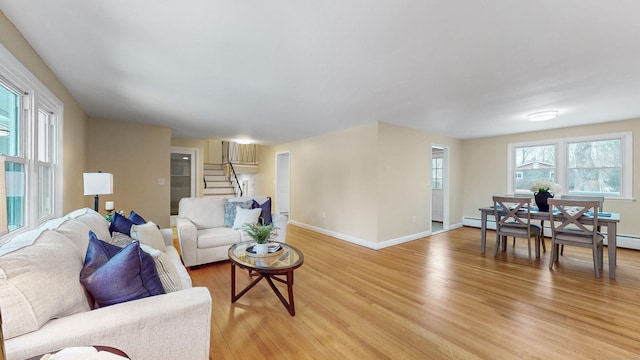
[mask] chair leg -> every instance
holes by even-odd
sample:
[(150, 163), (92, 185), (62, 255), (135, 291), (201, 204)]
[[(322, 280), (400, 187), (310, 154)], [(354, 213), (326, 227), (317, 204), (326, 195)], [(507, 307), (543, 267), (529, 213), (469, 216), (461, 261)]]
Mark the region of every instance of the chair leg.
[(556, 255), (557, 249), (553, 240), (552, 238), (551, 247), (551, 254), (549, 264), (549, 269), (552, 270), (553, 270), (553, 266)]
[(531, 246), (531, 237), (529, 237), (528, 240), (528, 252), (529, 262), (531, 265), (532, 261)]
[(542, 246), (543, 252), (546, 252), (546, 247), (544, 234), (542, 232), (540, 235), (540, 242)]
[(599, 268), (600, 270), (599, 259), (599, 255), (598, 246), (596, 243), (592, 249), (592, 253), (594, 266), (594, 273), (596, 278), (598, 278), (600, 277)]
[(560, 255), (563, 255), (564, 245), (561, 245), (560, 248)]
[(500, 237), (497, 233), (496, 235), (496, 241), (494, 251), (494, 257), (498, 255), (498, 250), (501, 246), (501, 235)]

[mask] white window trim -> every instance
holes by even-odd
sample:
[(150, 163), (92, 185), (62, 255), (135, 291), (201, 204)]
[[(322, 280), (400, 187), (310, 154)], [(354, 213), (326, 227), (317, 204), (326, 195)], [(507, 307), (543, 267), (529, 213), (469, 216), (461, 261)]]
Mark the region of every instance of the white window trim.
[[(55, 141), (55, 146), (53, 150), (53, 164), (55, 164), (54, 179), (54, 210), (52, 216), (38, 220), (36, 205), (37, 201), (37, 179), (32, 172), (36, 170), (35, 165), (37, 159), (30, 161), (29, 170), (26, 181), (28, 192), (25, 202), (25, 222), (22, 228), (12, 232), (7, 236), (12, 236), (34, 228), (49, 219), (62, 216), (63, 206), (63, 183), (62, 134), (64, 114), (64, 104), (30, 71), (0, 43), (0, 76), (14, 86), (19, 88), (27, 96), (23, 96), (23, 109), (27, 106), (30, 119), (37, 113), (38, 106), (48, 109), (54, 114), (56, 124), (54, 137)], [(21, 121), (21, 134), (24, 147), (22, 156), (26, 159), (34, 155), (35, 145), (29, 135), (32, 130), (28, 127), (35, 126), (32, 120), (27, 126)], [(8, 161), (12, 157), (7, 157)]]
[(615, 133), (556, 139), (517, 143), (511, 143), (507, 145), (507, 194), (515, 194), (514, 184), (515, 184), (513, 175), (515, 170), (515, 148), (519, 147), (552, 145), (556, 145), (556, 182), (563, 187), (562, 193), (566, 192), (567, 176), (567, 156), (566, 152), (567, 144), (575, 142), (596, 141), (615, 139), (621, 139), (623, 148), (622, 159), (622, 181), (621, 196), (605, 196), (607, 200), (626, 202), (634, 201), (633, 192), (633, 132), (622, 132)]

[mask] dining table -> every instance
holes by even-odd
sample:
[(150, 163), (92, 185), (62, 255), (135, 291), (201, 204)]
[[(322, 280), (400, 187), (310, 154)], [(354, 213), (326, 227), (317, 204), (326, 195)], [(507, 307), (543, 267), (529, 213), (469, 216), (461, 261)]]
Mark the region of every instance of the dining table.
[[(617, 260), (617, 225), (620, 221), (620, 213), (615, 213), (607, 212), (605, 213), (598, 213), (597, 225), (600, 227), (606, 227), (606, 233), (609, 269), (609, 278), (614, 280)], [(481, 252), (484, 257), (485, 253), (487, 228), (487, 223), (489, 216), (494, 216), (494, 210), (493, 206), (486, 206), (479, 209), (481, 213)], [(540, 211), (533, 207), (530, 212), (532, 220), (550, 221), (550, 212)], [(595, 217), (586, 215), (579, 218), (580, 222), (587, 225), (592, 225)], [(554, 213), (554, 220), (561, 220), (566, 219), (562, 215)]]

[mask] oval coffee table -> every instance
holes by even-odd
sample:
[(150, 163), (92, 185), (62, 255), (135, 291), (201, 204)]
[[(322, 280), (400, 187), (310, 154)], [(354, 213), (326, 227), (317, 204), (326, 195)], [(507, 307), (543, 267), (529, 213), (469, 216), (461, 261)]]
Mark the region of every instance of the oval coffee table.
[[(247, 249), (256, 244), (254, 241), (248, 241), (235, 244), (230, 247), (228, 251), (229, 258), (231, 262), (231, 302), (234, 303), (244, 295), (249, 290), (264, 278), (269, 284), (282, 303), (289, 312), (291, 316), (295, 316), (295, 309), (293, 292), (294, 276), (294, 270), (302, 265), (304, 261), (304, 257), (301, 251), (292, 246), (285, 243), (278, 243), (283, 249), (277, 252), (273, 255), (268, 256), (262, 255), (255, 255), (247, 252)], [(236, 295), (236, 267), (249, 270), (250, 273), (254, 272), (259, 276)], [(287, 285), (288, 295), (288, 302), (278, 289), (273, 282), (274, 280)], [(284, 275), (284, 279), (280, 277)]]

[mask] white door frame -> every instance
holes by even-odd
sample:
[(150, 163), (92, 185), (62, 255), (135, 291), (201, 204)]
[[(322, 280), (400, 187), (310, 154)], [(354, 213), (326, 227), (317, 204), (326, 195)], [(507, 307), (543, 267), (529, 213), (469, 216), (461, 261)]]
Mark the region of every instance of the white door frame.
[(287, 154), (288, 166), (287, 180), (288, 184), (288, 194), (287, 199), (288, 203), (286, 208), (290, 218), (290, 211), (291, 213), (290, 204), (291, 183), (290, 179), (291, 169), (291, 155), (289, 149), (284, 151), (276, 152), (275, 155), (275, 192), (274, 196), (276, 197), (276, 214), (280, 214), (282, 210), (281, 202), (281, 198), (278, 196), (280, 191), (279, 187), (280, 181), (279, 182), (280, 170), (280, 156)]
[[(429, 168), (431, 169), (431, 165), (433, 162), (433, 158), (432, 151), (433, 147), (443, 148), (443, 218), (443, 231), (449, 230), (450, 223), (449, 225), (450, 192), (449, 167), (450, 167), (449, 154), (449, 146), (442, 144), (432, 143), (429, 149), (430, 164)], [(433, 201), (430, 201), (430, 220), (432, 216), (433, 206)], [(432, 189), (429, 189), (430, 194)], [(429, 183), (431, 184), (431, 180)]]
[[(191, 162), (190, 166), (191, 174), (191, 182), (190, 197), (198, 197), (198, 176), (199, 172), (198, 163), (200, 156), (198, 148), (187, 147), (183, 147), (171, 146), (170, 154), (178, 153), (179, 154), (189, 154), (191, 157)], [(177, 215), (170, 215), (170, 225), (175, 226)]]

